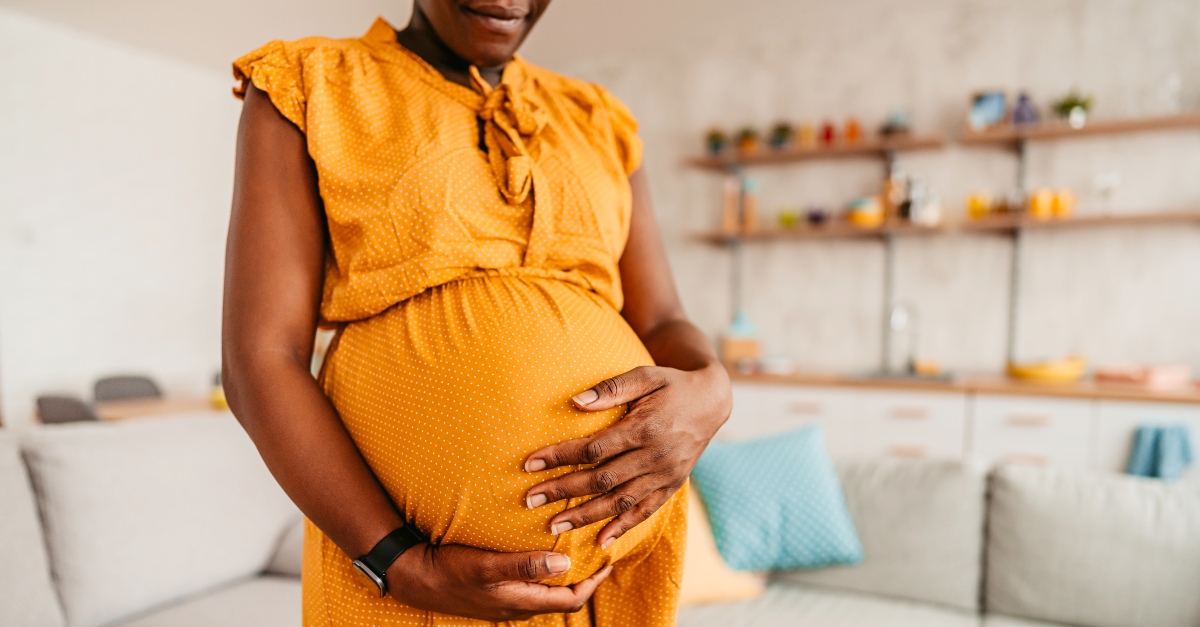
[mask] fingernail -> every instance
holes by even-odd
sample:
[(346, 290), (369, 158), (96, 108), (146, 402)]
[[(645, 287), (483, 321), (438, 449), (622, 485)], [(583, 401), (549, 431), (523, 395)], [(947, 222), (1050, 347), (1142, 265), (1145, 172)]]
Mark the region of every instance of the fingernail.
[(546, 461), (539, 459), (533, 459), (526, 462), (525, 467), (525, 472), (537, 472), (546, 469)]
[(563, 532), (568, 531), (574, 528), (571, 522), (559, 522), (551, 526), (551, 535), (558, 535)]
[(573, 400), (576, 404), (585, 406), (590, 404), (598, 399), (598, 394), (595, 390), (589, 389), (573, 397)]
[(543, 494), (535, 494), (527, 496), (527, 505), (528, 509), (534, 509), (547, 503), (548, 498)]
[(601, 549), (607, 549), (615, 540), (615, 538), (610, 538), (606, 540), (601, 544)]
[(561, 554), (554, 553), (547, 556), (546, 559), (546, 566), (549, 572), (553, 574), (558, 574), (569, 570), (571, 562), (568, 556)]

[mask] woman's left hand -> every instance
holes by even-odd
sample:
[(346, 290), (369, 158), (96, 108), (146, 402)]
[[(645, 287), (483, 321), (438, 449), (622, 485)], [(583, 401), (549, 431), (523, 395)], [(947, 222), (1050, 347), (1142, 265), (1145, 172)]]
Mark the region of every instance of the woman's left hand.
[(728, 374), (718, 362), (691, 372), (665, 367), (639, 367), (604, 381), (572, 398), (575, 405), (583, 411), (600, 411), (628, 403), (628, 412), (619, 422), (588, 437), (553, 445), (535, 452), (525, 461), (526, 472), (537, 472), (563, 466), (597, 464), (592, 468), (573, 472), (535, 486), (526, 494), (526, 503), (531, 509), (573, 497), (600, 495), (581, 505), (561, 512), (550, 520), (550, 531), (555, 535), (615, 516), (597, 535), (597, 541), (603, 548), (657, 511), (683, 484), (708, 443), (730, 414), (732, 403)]

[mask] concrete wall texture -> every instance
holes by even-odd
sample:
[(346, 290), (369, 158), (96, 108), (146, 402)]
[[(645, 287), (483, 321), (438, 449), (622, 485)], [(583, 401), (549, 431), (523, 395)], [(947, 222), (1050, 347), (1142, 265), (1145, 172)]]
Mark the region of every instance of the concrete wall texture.
[[(188, 30), (238, 19), (241, 2), (156, 3), (149, 13), (132, 0), (112, 5), (129, 15), (85, 34), (64, 14), (78, 15), (66, 0), (44, 3), (3, 0), (0, 15), (0, 241), (0, 388), (6, 425), (28, 422), (34, 394), (55, 390), (85, 394), (96, 375), (126, 371), (152, 373), (173, 393), (199, 394), (218, 365), (220, 286), (238, 104), (229, 95), (228, 59), (242, 52), (252, 31), (266, 39), (305, 31), (324, 35), (339, 3), (294, 0), (276, 35), (269, 10), (225, 34)], [(961, 132), (967, 94), (983, 88), (1026, 89), (1041, 105), (1074, 86), (1096, 95), (1095, 118), (1165, 113), (1164, 84), (1178, 75), (1184, 108), (1200, 109), (1200, 5), (1190, 0), (835, 0), (718, 2), (714, 0), (558, 0), (526, 45), (525, 57), (559, 71), (602, 83), (626, 101), (642, 122), (648, 172), (676, 278), (691, 317), (714, 335), (729, 322), (729, 254), (687, 237), (717, 224), (720, 178), (682, 167), (710, 125), (767, 127), (778, 120), (816, 121), (853, 114), (872, 128), (895, 106), (910, 110), (916, 130), (953, 138)], [(1200, 370), (1200, 226), (1178, 226), (1035, 233), (1026, 241), (1017, 355), (1027, 359), (1077, 352), (1101, 361), (1185, 362)], [(789, 356), (806, 368), (863, 372), (878, 366), (882, 320), (883, 248), (873, 241), (756, 244), (745, 257), (745, 304), (771, 354)], [(896, 252), (895, 296), (919, 311), (920, 353), (956, 370), (997, 370), (1004, 365), (1010, 239), (993, 235), (902, 238)], [(1077, 189), (1080, 213), (1200, 208), (1200, 130), (1038, 143), (1030, 150), (1030, 184)], [(781, 206), (834, 205), (877, 190), (880, 162), (848, 160), (758, 170), (768, 220)], [(904, 155), (901, 168), (928, 181), (949, 213), (958, 213), (969, 191), (1011, 189), (1017, 164), (1009, 151), (949, 145), (944, 151)], [(188, 45), (155, 35), (174, 10)], [(1122, 183), (1106, 197), (1098, 193), (1095, 178), (1116, 172)], [(408, 12), (394, 2), (378, 2), (377, 12), (396, 18)], [(352, 9), (368, 15), (373, 4), (359, 0)]]

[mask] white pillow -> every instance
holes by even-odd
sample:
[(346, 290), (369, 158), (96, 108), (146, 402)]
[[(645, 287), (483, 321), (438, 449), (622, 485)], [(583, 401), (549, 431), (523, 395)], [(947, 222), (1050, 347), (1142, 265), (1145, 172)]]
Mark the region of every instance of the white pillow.
[(938, 604), (978, 612), (986, 485), (986, 471), (979, 465), (957, 460), (908, 460), (879, 458), (838, 462), (837, 468), (847, 503), (864, 548), (864, 562), (858, 566), (838, 566), (810, 571), (795, 571), (780, 575), (783, 580)]
[(1089, 627), (1194, 627), (1200, 624), (1200, 488), (1193, 485), (1125, 477), (1121, 475), (1012, 467), (1004, 467), (993, 474), (987, 545), (986, 605), (989, 612)]
[(33, 493), (14, 438), (0, 431), (0, 625), (28, 627), (61, 627), (63, 618), (51, 579), (42, 531), (39, 522)]
[(286, 526), (296, 518), (297, 510), (272, 478), (245, 432), (230, 414), (205, 414), (114, 423), (48, 426), (31, 433), (23, 443), (26, 459), (39, 496), (52, 566), (69, 626), (93, 627), (265, 569)]

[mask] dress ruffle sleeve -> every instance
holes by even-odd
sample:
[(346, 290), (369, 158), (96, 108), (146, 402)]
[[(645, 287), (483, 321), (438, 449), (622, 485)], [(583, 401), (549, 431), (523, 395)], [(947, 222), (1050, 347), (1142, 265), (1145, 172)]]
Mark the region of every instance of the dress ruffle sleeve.
[(601, 101), (608, 112), (611, 121), (617, 154), (627, 175), (631, 175), (641, 166), (643, 154), (643, 143), (637, 133), (639, 125), (631, 112), (623, 103), (604, 88), (597, 86)]
[(232, 89), (235, 96), (243, 98), (250, 84), (267, 94), (279, 112), (298, 127), (302, 132), (306, 132), (306, 97), (304, 87), (304, 72), (302, 51), (282, 41), (273, 41), (258, 49), (245, 55), (233, 62), (232, 67), (234, 78), (240, 83)]

